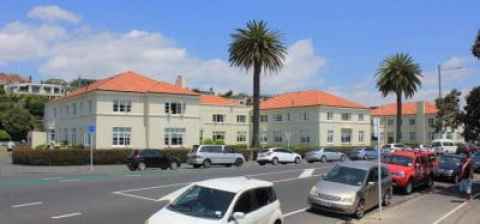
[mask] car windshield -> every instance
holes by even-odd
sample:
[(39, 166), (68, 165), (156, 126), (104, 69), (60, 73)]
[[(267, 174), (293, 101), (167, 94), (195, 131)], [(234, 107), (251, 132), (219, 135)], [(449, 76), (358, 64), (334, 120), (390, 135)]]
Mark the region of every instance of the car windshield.
[(349, 167), (341, 166), (336, 166), (322, 179), (325, 181), (339, 183), (356, 186), (361, 186), (366, 176), (367, 172), (366, 170), (358, 169)]
[(266, 153), (270, 151), (267, 149), (263, 150), (260, 150), (259, 153)]
[(198, 186), (193, 186), (180, 196), (172, 203), (168, 207), (170, 210), (184, 214), (196, 217), (215, 219), (221, 219), (225, 214), (235, 195), (234, 193), (214, 189)]
[(448, 156), (441, 156), (439, 160), (439, 166), (442, 168), (454, 168), (460, 166), (462, 159), (458, 157)]
[(402, 156), (392, 155), (394, 156), (387, 156), (385, 159), (385, 163), (397, 165), (406, 166), (411, 166), (411, 164), (413, 164), (413, 159), (408, 157)]
[(433, 144), (432, 142), (432, 147), (441, 147), (442, 146), (440, 142), (434, 142)]

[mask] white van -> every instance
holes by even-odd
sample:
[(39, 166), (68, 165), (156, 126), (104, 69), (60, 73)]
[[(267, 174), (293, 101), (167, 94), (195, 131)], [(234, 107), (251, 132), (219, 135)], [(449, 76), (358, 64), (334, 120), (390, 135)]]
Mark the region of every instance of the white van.
[(448, 139), (436, 139), (432, 141), (432, 147), (435, 153), (456, 153), (458, 148), (457, 146), (452, 140)]

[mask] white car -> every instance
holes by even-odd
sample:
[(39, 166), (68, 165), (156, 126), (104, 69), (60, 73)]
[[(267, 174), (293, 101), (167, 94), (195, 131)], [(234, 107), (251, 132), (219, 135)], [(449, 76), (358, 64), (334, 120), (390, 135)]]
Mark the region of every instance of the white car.
[(294, 163), (298, 164), (301, 163), (302, 159), (301, 155), (297, 153), (295, 153), (283, 148), (268, 148), (270, 149), (262, 150), (260, 151), (257, 156), (257, 163), (260, 165), (265, 165), (266, 163), (270, 163), (274, 165), (278, 165), (280, 163), (284, 164), (287, 163)]
[(382, 147), (382, 150), (390, 152), (394, 152), (400, 150), (406, 149), (407, 147), (405, 145), (397, 143), (390, 143), (392, 144), (387, 144)]
[(435, 152), (438, 153), (456, 153), (458, 148), (458, 147), (452, 140), (448, 139), (436, 139), (432, 141), (432, 146)]
[(235, 177), (231, 178), (221, 178), (208, 180), (191, 184), (161, 199), (169, 201), (167, 205), (145, 221), (145, 224), (248, 224), (283, 224), (283, 218), (280, 203), (273, 188), (273, 183), (261, 180), (244, 177)]

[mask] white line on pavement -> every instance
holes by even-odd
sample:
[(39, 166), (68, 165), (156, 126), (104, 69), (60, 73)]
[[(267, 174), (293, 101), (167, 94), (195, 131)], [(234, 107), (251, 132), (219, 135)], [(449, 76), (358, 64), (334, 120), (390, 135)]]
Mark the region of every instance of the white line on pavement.
[(63, 179), (63, 177), (48, 177), (46, 178), (42, 178), (42, 180), (46, 180), (47, 181), (52, 180), (56, 180)]
[[(432, 224), (438, 224), (440, 223), (460, 209), (469, 203), (469, 201), (464, 201), (463, 203), (459, 205), (449, 212), (445, 214), (445, 215), (441, 217)], [(474, 199), (480, 196), (480, 193), (474, 194), (472, 198)]]
[(30, 206), (41, 205), (44, 203), (40, 201), (36, 201), (38, 202), (34, 202), (19, 204), (13, 205), (10, 207), (15, 208), (26, 207)]
[(286, 218), (286, 217), (294, 215), (300, 213), (304, 212), (309, 209), (307, 208), (309, 207), (305, 207), (305, 208), (300, 209), (289, 212), (283, 215), (284, 218)]
[(141, 196), (133, 194), (126, 193), (122, 192), (114, 192), (114, 194), (122, 195), (122, 196), (135, 198), (140, 199), (146, 200), (153, 201), (157, 202), (158, 200), (158, 199), (146, 197), (145, 196)]
[(62, 180), (60, 180), (58, 181), (64, 183), (69, 182), (77, 182), (81, 180), (79, 179), (66, 179)]
[(72, 213), (64, 214), (56, 216), (52, 216), (51, 219), (60, 219), (72, 217), (77, 216), (79, 216), (83, 214), (79, 212), (74, 212), (76, 213)]
[(126, 176), (134, 177), (138, 177), (142, 175), (140, 174), (127, 174)]
[(305, 169), (300, 175), (298, 178), (304, 178), (312, 176), (315, 170), (316, 169)]

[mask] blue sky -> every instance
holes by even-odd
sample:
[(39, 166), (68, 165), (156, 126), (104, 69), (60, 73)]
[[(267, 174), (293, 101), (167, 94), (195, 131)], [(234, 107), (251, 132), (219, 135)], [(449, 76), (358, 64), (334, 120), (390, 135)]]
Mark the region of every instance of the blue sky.
[(466, 92), (473, 86), (480, 84), (480, 61), (473, 59), (469, 51), (475, 35), (480, 28), (480, 1), (409, 1), (279, 1), (142, 1), (134, 4), (130, 1), (20, 1), (4, 0), (0, 6), (0, 53), (0, 71), (30, 74), (37, 80), (52, 77), (71, 79), (79, 76), (97, 78), (127, 70), (134, 70), (165, 81), (173, 81), (176, 75), (181, 74), (185, 76), (190, 87), (213, 88), (221, 91), (229, 89), (250, 92), (251, 79), (245, 71), (229, 68), (227, 60), (227, 49), (231, 32), (251, 19), (264, 19), (274, 29), (280, 31), (289, 49), (289, 56), (286, 67), (280, 74), (267, 76), (263, 80), (263, 92), (276, 93), (306, 89), (323, 89), (366, 104), (382, 103), (391, 100), (382, 98), (375, 89), (373, 80), (376, 69), (383, 58), (396, 52), (406, 52), (412, 55), (424, 70), (424, 86), (414, 99), (431, 99), (437, 95), (436, 89), (435, 68), (438, 63), (445, 64), (445, 68), (462, 65), (465, 69), (445, 72), (445, 89), (457, 88)]

